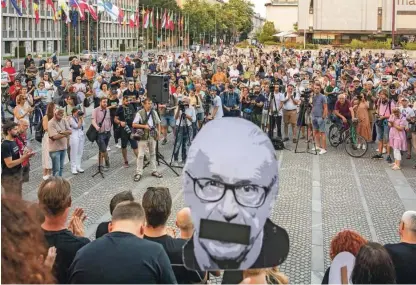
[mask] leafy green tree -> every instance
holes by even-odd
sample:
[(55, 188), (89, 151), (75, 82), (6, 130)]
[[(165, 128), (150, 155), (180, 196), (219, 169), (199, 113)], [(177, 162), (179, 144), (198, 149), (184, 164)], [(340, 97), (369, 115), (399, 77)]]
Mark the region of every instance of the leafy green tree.
[(274, 40), (274, 36), (277, 32), (274, 26), (274, 23), (270, 21), (266, 21), (258, 35), (258, 40), (262, 43), (266, 42), (267, 41), (272, 41)]
[(160, 8), (164, 8), (168, 9), (172, 11), (179, 11), (180, 9), (176, 1), (177, 0), (140, 0), (140, 6), (156, 7)]

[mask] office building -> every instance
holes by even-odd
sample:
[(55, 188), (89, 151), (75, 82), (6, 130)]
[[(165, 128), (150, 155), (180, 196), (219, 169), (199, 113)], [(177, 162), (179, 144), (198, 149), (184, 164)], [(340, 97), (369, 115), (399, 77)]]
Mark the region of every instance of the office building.
[[(298, 21), (298, 0), (269, 0), (271, 1), (265, 4), (266, 10), (266, 20), (274, 23), (275, 29), (279, 32), (286, 32), (293, 31), (295, 26)], [(301, 2), (308, 0), (300, 0)]]
[[(15, 56), (16, 46), (22, 46), (26, 47), (26, 53), (31, 53), (35, 54), (40, 53), (51, 53), (55, 51), (60, 52), (61, 40), (61, 30), (60, 21), (54, 21), (51, 8), (46, 8), (46, 4), (45, 1), (40, 1), (39, 10), (40, 19), (38, 24), (36, 23), (33, 8), (32, 1), (26, 1), (27, 8), (22, 8), (23, 16), (19, 17), (14, 8), (8, 0), (7, 2), (7, 6), (2, 9), (2, 56)], [(55, 6), (58, 4), (54, 1)]]

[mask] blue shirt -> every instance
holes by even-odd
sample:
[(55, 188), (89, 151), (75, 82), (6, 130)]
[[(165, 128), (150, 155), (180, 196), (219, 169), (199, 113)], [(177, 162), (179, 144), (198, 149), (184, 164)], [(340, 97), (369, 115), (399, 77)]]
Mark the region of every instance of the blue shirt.
[(221, 97), (221, 99), (223, 106), (230, 107), (238, 106), (240, 103), (239, 97), (237, 93), (233, 92), (234, 93), (228, 92), (223, 92), (220, 97)]
[(315, 117), (321, 117), (323, 116), (324, 104), (327, 104), (327, 97), (322, 94), (320, 94), (313, 97), (313, 101), (312, 116)]

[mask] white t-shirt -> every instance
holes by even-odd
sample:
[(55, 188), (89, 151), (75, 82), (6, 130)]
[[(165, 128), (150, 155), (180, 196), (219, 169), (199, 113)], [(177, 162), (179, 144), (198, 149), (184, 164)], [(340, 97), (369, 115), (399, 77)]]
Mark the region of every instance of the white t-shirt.
[[(190, 107), (185, 109), (185, 114), (192, 117), (192, 121), (189, 121), (187, 118), (186, 121), (187, 125), (190, 126), (192, 125), (192, 122), (196, 122), (196, 113), (194, 107), (190, 106)], [(181, 120), (181, 116), (182, 112), (180, 112), (178, 119), (176, 121), (176, 126), (179, 126), (180, 122), (181, 123), (181, 126), (185, 125), (184, 124), (183, 120), (182, 122), (179, 121)], [(177, 110), (176, 108), (175, 113), (176, 115)]]
[(400, 109), (400, 113), (401, 113), (403, 117), (406, 117), (406, 119), (415, 117), (415, 112), (412, 108), (408, 107), (405, 108), (403, 107), (398, 108)]
[[(283, 107), (284, 110), (297, 110), (297, 105), (294, 104), (292, 100), (287, 100), (289, 101), (284, 102)], [(285, 101), (287, 93), (281, 93), (280, 96), (280, 101)], [(293, 96), (295, 94), (292, 94), (292, 99), (293, 98), (296, 100), (300, 100), (300, 96), (297, 92), (295, 96)]]
[(222, 102), (220, 97), (219, 96), (215, 96), (215, 98), (213, 98), (213, 108), (218, 107), (218, 109), (215, 115), (215, 118), (213, 119), (218, 119), (222, 118), (224, 114), (223, 113)]

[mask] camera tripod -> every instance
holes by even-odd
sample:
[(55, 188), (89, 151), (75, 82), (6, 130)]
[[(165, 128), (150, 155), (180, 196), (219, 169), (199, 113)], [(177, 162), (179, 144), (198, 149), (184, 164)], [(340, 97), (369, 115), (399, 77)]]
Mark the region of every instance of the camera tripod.
[[(179, 177), (180, 175), (172, 168), (171, 164), (170, 164), (165, 160), (163, 155), (159, 152), (159, 140), (156, 140), (156, 160), (158, 167), (160, 164), (161, 163), (165, 165), (174, 173)], [(156, 103), (156, 112), (160, 119), (159, 110), (159, 103)], [(176, 142), (176, 139), (175, 140)]]
[[(313, 134), (313, 130), (312, 129), (312, 134), (311, 136), (314, 149), (314, 153), (310, 152), (310, 148), (309, 133), (308, 127), (305, 123), (305, 119), (306, 113), (308, 107), (307, 104), (308, 104), (305, 100), (300, 106), (300, 110), (298, 119), (297, 124), (298, 127), (297, 140), (295, 148), (295, 153), (307, 153), (311, 154), (318, 155), (318, 152), (316, 146), (315, 139)], [(297, 151), (300, 137), (301, 129), (301, 128), (306, 126), (306, 129), (307, 127), (306, 134), (307, 146), (305, 151)]]
[[(281, 118), (280, 120), (276, 119), (278, 118), (278, 109), (275, 98), (274, 92), (271, 92), (270, 94), (268, 110), (268, 114), (269, 126), (268, 135), (271, 141), (273, 139), (274, 135), (274, 130), (276, 126), (277, 128), (277, 135), (278, 139), (281, 139)], [(274, 106), (273, 112), (272, 111), (272, 106)], [(272, 114), (274, 111), (276, 115)]]
[(92, 175), (92, 179), (93, 178), (99, 174), (100, 174), (103, 179), (104, 177), (104, 175), (102, 171), (102, 166), (101, 162), (103, 157), (104, 159), (104, 155), (99, 151), (98, 158), (99, 162), (98, 163), (98, 169), (96, 173)]
[(182, 113), (180, 118), (179, 125), (176, 130), (175, 137), (174, 145), (171, 157), (170, 163), (170, 167), (179, 168), (183, 169), (183, 166), (173, 166), (172, 164), (176, 149), (178, 142), (178, 136), (181, 128), (183, 127), (182, 122), (183, 122), (187, 138), (187, 141), (185, 142), (179, 142), (178, 150), (178, 154), (179, 156), (180, 147), (185, 148), (185, 153), (186, 151), (186, 144), (184, 147), (183, 143), (188, 143), (189, 145), (191, 144), (189, 128), (187, 121), (186, 115), (182, 109), (181, 111)]

